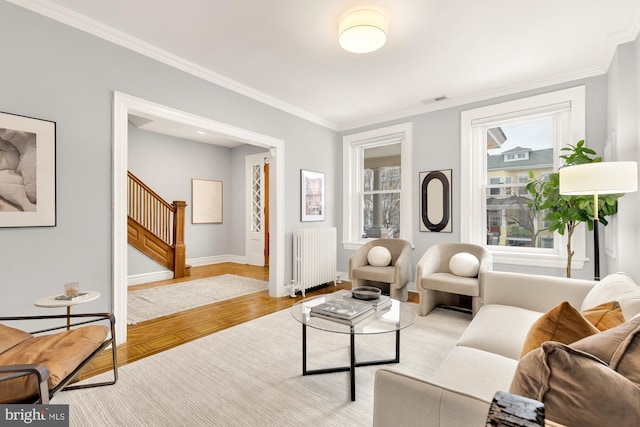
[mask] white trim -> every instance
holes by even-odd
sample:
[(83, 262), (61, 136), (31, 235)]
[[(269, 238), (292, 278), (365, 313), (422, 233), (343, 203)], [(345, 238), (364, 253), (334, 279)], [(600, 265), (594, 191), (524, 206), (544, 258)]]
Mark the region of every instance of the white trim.
[(155, 272), (132, 275), (127, 277), (127, 287), (143, 284), (165, 280), (173, 279), (173, 272), (166, 270), (164, 271), (159, 271)]
[(413, 210), (411, 201), (413, 193), (413, 164), (412, 160), (413, 122), (400, 124), (347, 135), (343, 136), (343, 229), (342, 244), (344, 249), (356, 250), (365, 242), (358, 240), (354, 241), (354, 220), (353, 215), (358, 214), (358, 210), (354, 209), (352, 201), (354, 189), (358, 184), (354, 182), (355, 176), (352, 172), (359, 169), (359, 159), (353, 153), (354, 147), (361, 145), (374, 143), (378, 141), (397, 139), (401, 144), (401, 191), (400, 196), (402, 201), (401, 218), (401, 233), (400, 237), (412, 243), (413, 231)]
[[(497, 121), (502, 121), (522, 116), (523, 112), (540, 115), (552, 105), (555, 111), (569, 105), (569, 128), (559, 128), (555, 140), (574, 144), (585, 137), (585, 124), (586, 98), (585, 87), (581, 85), (575, 87), (464, 111), (461, 114), (461, 165), (460, 169), (461, 191), (461, 241), (485, 245), (483, 215), (477, 215), (478, 207), (484, 208), (486, 200), (483, 192), (477, 190), (477, 183), (483, 183), (485, 179), (485, 151), (480, 144), (472, 144), (476, 140), (483, 141), (482, 129), (477, 125), (488, 126)], [(492, 253), (495, 263), (561, 268), (566, 266), (567, 255), (566, 250), (566, 237), (554, 233), (555, 241), (555, 250), (523, 251), (517, 248), (486, 246)], [(573, 248), (575, 254), (572, 260), (572, 268), (581, 269), (586, 259), (585, 227), (579, 227), (574, 233)], [(558, 159), (554, 157), (554, 170), (557, 170)], [(554, 147), (558, 154), (561, 147)]]
[[(270, 227), (275, 238), (271, 240), (273, 260), (269, 275), (269, 296), (278, 297), (288, 295), (284, 286), (284, 197), (285, 179), (284, 141), (275, 138), (232, 126), (115, 91), (113, 95), (113, 264), (113, 312), (117, 319), (127, 319), (127, 313), (127, 192), (128, 114), (156, 117), (166, 119), (222, 134), (244, 143), (274, 149), (275, 158), (272, 163), (275, 177), (275, 190), (272, 195), (276, 208), (275, 220)], [(118, 344), (126, 342), (127, 328), (125, 321), (116, 322), (116, 332)]]
[[(200, 266), (217, 264), (230, 262), (240, 264), (245, 264), (245, 256), (226, 254), (228, 255), (224, 255), (205, 257), (195, 258), (186, 260), (186, 265), (196, 266)], [(131, 286), (153, 282), (173, 279), (173, 272), (167, 270), (159, 271), (127, 276), (127, 282), (128, 286)]]

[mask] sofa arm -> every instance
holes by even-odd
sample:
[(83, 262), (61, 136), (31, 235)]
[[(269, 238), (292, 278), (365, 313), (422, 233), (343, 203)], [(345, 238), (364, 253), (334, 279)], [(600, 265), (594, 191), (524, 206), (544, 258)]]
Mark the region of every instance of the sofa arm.
[(469, 395), (455, 391), (421, 379), (388, 369), (379, 369), (375, 374), (373, 423), (374, 427), (392, 427), (401, 426), (405, 427), (422, 426), (481, 426), (485, 424), (490, 403)]
[(568, 301), (572, 306), (580, 308), (586, 296), (596, 283), (595, 281), (558, 277), (494, 271), (489, 271), (482, 274), (482, 280), (484, 288), (484, 305), (497, 304), (519, 307), (540, 312), (546, 312), (563, 301)]

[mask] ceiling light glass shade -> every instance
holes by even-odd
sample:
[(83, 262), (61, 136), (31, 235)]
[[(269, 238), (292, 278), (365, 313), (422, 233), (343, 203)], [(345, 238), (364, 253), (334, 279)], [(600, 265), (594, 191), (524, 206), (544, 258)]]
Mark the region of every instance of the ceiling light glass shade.
[(339, 26), (339, 43), (342, 48), (350, 52), (357, 53), (366, 53), (374, 51), (380, 48), (385, 44), (387, 36), (387, 19), (383, 14), (377, 11), (368, 9), (361, 9), (347, 13), (340, 19)]
[(637, 162), (629, 161), (623, 161), (619, 162), (599, 162), (565, 167), (560, 169), (559, 174), (559, 186), (560, 194), (567, 195), (582, 195), (615, 194), (633, 192), (638, 190)]

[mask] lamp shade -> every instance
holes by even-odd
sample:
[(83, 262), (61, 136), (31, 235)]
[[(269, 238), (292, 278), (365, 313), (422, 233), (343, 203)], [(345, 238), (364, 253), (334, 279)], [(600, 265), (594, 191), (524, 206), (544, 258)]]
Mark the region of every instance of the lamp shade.
[(340, 20), (338, 29), (339, 39), (339, 43), (342, 48), (350, 52), (357, 53), (366, 53), (374, 51), (380, 48), (386, 43), (387, 31), (387, 19), (381, 12), (369, 9), (360, 9), (344, 14)]
[(598, 162), (565, 167), (560, 169), (559, 174), (559, 188), (560, 194), (567, 195), (579, 195), (612, 194), (625, 193), (637, 191), (638, 187), (637, 178), (637, 162), (629, 161), (623, 161), (619, 162)]

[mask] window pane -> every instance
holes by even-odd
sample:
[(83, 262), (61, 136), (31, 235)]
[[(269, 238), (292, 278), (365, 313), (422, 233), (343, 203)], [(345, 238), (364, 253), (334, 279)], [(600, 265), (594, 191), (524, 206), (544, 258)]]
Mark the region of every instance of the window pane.
[(546, 175), (553, 171), (553, 156), (554, 144), (553, 135), (554, 124), (552, 116), (542, 119), (531, 120), (512, 124), (505, 124), (487, 130), (487, 186), (486, 191), (487, 245), (547, 248), (553, 248), (553, 235), (545, 230), (546, 225), (542, 219), (544, 215), (536, 215), (527, 206), (530, 199), (525, 187), (529, 179), (529, 171), (532, 171), (535, 177)]
[(363, 209), (362, 238), (399, 237), (400, 231), (400, 199), (401, 177), (401, 143), (396, 143), (363, 149), (364, 164), (363, 177)]
[(397, 238), (400, 234), (400, 193), (386, 193), (384, 194), (365, 194), (363, 198), (363, 227), (362, 238), (368, 238), (393, 237)]

